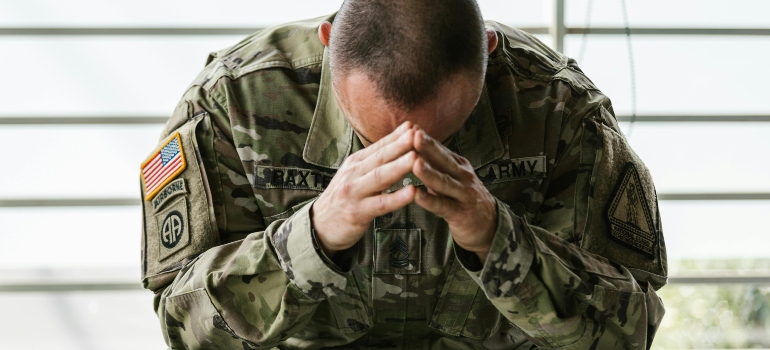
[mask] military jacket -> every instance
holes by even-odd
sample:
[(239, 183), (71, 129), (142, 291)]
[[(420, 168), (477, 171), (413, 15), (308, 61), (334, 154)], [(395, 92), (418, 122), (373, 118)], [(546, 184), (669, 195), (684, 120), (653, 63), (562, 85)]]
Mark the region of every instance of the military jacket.
[[(328, 259), (317, 246), (310, 218), (310, 208), (346, 158), (363, 147), (338, 107), (331, 87), (327, 51), (317, 38), (318, 25), (332, 16), (278, 26), (257, 32), (236, 45), (210, 55), (206, 67), (187, 90), (164, 130), (158, 147), (142, 165), (143, 222), (142, 273), (144, 287), (155, 292), (155, 308), (166, 343), (173, 349), (352, 348), (510, 349), (648, 349), (665, 311), (656, 291), (666, 283), (667, 264), (657, 200), (650, 173), (629, 146), (617, 125), (611, 103), (580, 70), (575, 61), (555, 52), (525, 32), (489, 21), (485, 24), (497, 32), (500, 44), (490, 55), (481, 98), (465, 124), (448, 142), (450, 149), (470, 161), (481, 181), (497, 200), (497, 226), (491, 250), (484, 265), (474, 255), (453, 244), (447, 222), (414, 204), (375, 219), (357, 245)], [(410, 174), (388, 191), (421, 182)]]

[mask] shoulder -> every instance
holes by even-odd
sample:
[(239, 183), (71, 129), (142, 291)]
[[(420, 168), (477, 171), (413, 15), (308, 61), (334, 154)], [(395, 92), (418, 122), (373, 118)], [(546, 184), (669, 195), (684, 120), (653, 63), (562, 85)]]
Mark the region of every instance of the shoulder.
[[(190, 116), (206, 111), (219, 124), (221, 129), (228, 129), (235, 124), (250, 123), (246, 119), (256, 114), (263, 119), (276, 119), (279, 125), (284, 119), (310, 118), (315, 101), (320, 79), (325, 47), (318, 39), (318, 26), (324, 21), (332, 21), (335, 14), (326, 16), (282, 24), (260, 30), (248, 36), (234, 45), (210, 54), (204, 68), (184, 93), (175, 114), (167, 123), (164, 135), (190, 120)], [(298, 113), (297, 108), (305, 113)]]
[(284, 72), (290, 75), (307, 67), (320, 66), (322, 62), (325, 47), (318, 39), (318, 26), (324, 21), (330, 21), (334, 18), (334, 14), (326, 16), (287, 23), (263, 29), (250, 35), (235, 45), (210, 54), (205, 68), (193, 82), (192, 86), (200, 86), (210, 91), (221, 78), (226, 77), (233, 81), (257, 71), (272, 68), (284, 68)]
[(563, 81), (579, 93), (600, 90), (585, 75), (578, 66), (576, 61), (552, 49), (531, 34), (520, 29), (509, 27), (494, 21), (485, 21), (487, 28), (493, 29), (498, 33), (499, 41), (498, 48), (490, 57), (490, 64), (507, 63), (511, 65), (515, 74), (527, 79), (533, 79), (545, 82)]
[[(560, 141), (561, 136), (568, 137), (588, 119), (600, 115), (608, 125), (616, 124), (611, 102), (584, 73), (578, 66), (576, 61), (552, 49), (531, 34), (519, 29), (509, 27), (494, 21), (485, 21), (487, 28), (495, 30), (498, 36), (498, 46), (489, 56), (486, 79), (490, 96), (496, 112), (507, 116), (511, 125), (529, 125), (531, 129), (541, 131), (532, 136), (549, 140), (554, 144)], [(599, 113), (603, 109), (609, 113)]]

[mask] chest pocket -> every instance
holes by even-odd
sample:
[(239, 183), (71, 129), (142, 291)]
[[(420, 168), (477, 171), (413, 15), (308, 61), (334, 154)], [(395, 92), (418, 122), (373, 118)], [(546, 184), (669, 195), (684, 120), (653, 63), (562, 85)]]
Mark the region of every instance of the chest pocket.
[(528, 220), (532, 220), (543, 201), (543, 197), (540, 191), (542, 183), (546, 176), (547, 162), (545, 156), (531, 156), (522, 158), (506, 159), (498, 159), (476, 170), (476, 174), (491, 194), (509, 206), (515, 214)]
[[(290, 207), (287, 209), (277, 214), (269, 216), (264, 216), (265, 224), (268, 226), (275, 221), (283, 219), (287, 219), (302, 208), (305, 205), (316, 199), (316, 197), (311, 197), (313, 198), (306, 199), (295, 205)], [(308, 196), (304, 196), (299, 198), (302, 200)]]
[(432, 314), (429, 327), (451, 336), (475, 339), (485, 339), (500, 327), (500, 314), (487, 298), (477, 284), (471, 278), (457, 260), (453, 258), (451, 267)]

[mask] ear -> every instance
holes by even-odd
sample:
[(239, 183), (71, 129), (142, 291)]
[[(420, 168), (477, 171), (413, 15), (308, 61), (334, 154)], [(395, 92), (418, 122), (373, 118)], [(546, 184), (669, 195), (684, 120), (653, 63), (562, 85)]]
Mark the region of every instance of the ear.
[(328, 47), (329, 40), (332, 27), (331, 23), (327, 21), (325, 21), (321, 23), (319, 27), (318, 34), (320, 40), (323, 44), (324, 46)]
[(488, 40), (488, 53), (490, 54), (496, 49), (498, 42), (498, 37), (496, 31), (492, 29), (487, 29), (486, 32)]

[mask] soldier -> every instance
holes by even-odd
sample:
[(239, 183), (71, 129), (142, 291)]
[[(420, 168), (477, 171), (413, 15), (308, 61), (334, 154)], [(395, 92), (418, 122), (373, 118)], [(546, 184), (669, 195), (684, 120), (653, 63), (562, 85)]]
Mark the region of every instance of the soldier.
[(579, 69), (575, 61), (555, 52), (527, 33), (482, 19), (475, 1), (347, 0), (336, 15), (278, 26), (257, 32), (236, 45), (213, 54), (166, 124), (159, 146), (142, 165), (143, 218), (143, 286), (155, 293), (155, 307), (167, 345), (173, 349), (355, 348), (513, 349), (552, 348), (590, 349), (648, 349), (665, 311), (656, 291), (666, 283), (666, 255), (655, 191), (649, 172), (628, 145), (615, 120), (610, 102)]

